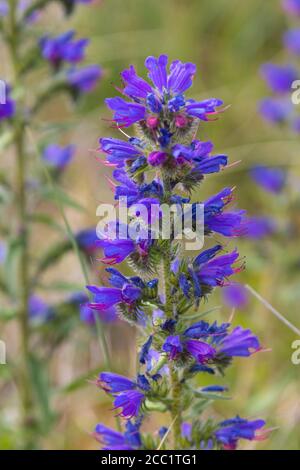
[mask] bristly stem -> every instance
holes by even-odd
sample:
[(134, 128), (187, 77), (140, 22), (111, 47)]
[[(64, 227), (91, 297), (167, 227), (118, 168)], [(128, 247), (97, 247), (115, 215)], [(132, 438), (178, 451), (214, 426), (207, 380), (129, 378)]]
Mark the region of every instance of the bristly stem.
[[(181, 429), (181, 386), (176, 367), (174, 365), (174, 361), (169, 361), (169, 365), (171, 382), (171, 392), (172, 396), (171, 411), (171, 416), (173, 427), (173, 447), (176, 451), (180, 449)], [(165, 301), (165, 313), (167, 318), (171, 319), (175, 319), (176, 311), (173, 301), (170, 282), (172, 248), (171, 241), (169, 241), (168, 246), (165, 252), (163, 260), (163, 277)], [(163, 180), (166, 199), (170, 200), (171, 194), (171, 189), (168, 177), (163, 177)]]
[[(26, 162), (24, 148), (24, 125), (22, 117), (16, 117), (14, 124), (14, 133), (16, 156), (16, 193), (17, 207), (19, 230), (19, 235), (21, 243), (21, 250), (19, 266), (19, 320), (21, 340), (21, 348), (22, 362), (20, 383), (21, 387), (21, 397), (23, 409), (23, 422), (24, 430), (25, 448), (32, 448), (31, 437), (32, 433), (27, 429), (34, 424), (34, 402), (31, 383), (30, 358), (30, 331), (28, 310), (29, 288), (30, 285), (28, 268), (29, 266), (29, 238), (27, 221), (26, 182)], [(16, 0), (11, 0), (9, 16), (10, 28), (9, 45), (14, 75), (15, 84), (18, 84), (19, 78), (19, 57), (18, 53), (19, 33), (16, 17), (17, 13), (17, 4)]]

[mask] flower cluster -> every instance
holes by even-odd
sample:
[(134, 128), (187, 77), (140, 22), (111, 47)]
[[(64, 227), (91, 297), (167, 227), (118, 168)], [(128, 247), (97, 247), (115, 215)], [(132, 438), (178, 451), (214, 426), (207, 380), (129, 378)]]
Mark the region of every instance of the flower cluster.
[[(178, 240), (171, 229), (169, 238), (147, 236), (131, 238), (125, 221), (117, 220), (108, 223), (99, 236), (98, 247), (103, 250), (102, 262), (113, 266), (126, 260), (136, 273), (128, 278), (112, 267), (107, 268), (110, 286), (87, 286), (94, 299), (88, 305), (90, 309), (102, 312), (113, 307), (123, 319), (142, 327), (143, 337), (139, 344), (139, 371), (136, 377), (129, 378), (110, 372), (101, 372), (96, 384), (113, 398), (114, 409), (125, 421), (125, 430), (116, 432), (102, 424), (96, 426), (94, 435), (105, 449), (155, 449), (159, 446), (186, 449), (235, 449), (240, 439), (256, 440), (265, 422), (261, 420), (248, 420), (237, 417), (220, 423), (199, 420), (199, 414), (210, 400), (218, 399), (228, 388), (214, 383), (201, 389), (196, 387), (203, 374), (212, 377), (224, 374), (234, 357), (248, 357), (262, 349), (258, 338), (250, 330), (227, 323), (207, 322), (201, 319), (203, 304), (208, 295), (217, 287), (231, 287), (231, 277), (244, 268), (237, 250), (228, 251), (220, 244), (206, 248), (194, 256), (183, 256), (184, 239)], [(123, 140), (116, 138), (101, 138), (99, 151), (104, 157), (104, 164), (113, 168), (113, 180), (109, 180), (118, 204), (124, 196), (130, 212), (130, 225), (152, 220), (162, 222), (164, 218), (160, 208), (163, 203), (180, 207), (191, 202), (190, 218), (192, 227), (196, 226), (197, 218), (196, 203), (191, 201), (193, 192), (208, 174), (217, 173), (227, 168), (227, 155), (213, 153), (213, 143), (194, 139), (199, 123), (215, 119), (221, 111), (222, 100), (213, 98), (197, 102), (185, 96), (191, 86), (196, 70), (196, 65), (176, 60), (168, 67), (168, 56), (147, 57), (145, 64), (150, 82), (139, 76), (133, 66), (121, 73), (123, 87), (118, 91), (126, 97), (106, 99), (107, 106), (114, 111), (114, 126), (118, 128), (134, 125), (138, 136)], [(205, 241), (216, 234), (231, 238), (242, 234), (249, 221), (242, 210), (226, 210), (233, 197), (233, 188), (227, 187), (215, 195), (203, 201)], [(153, 410), (171, 413), (171, 422), (152, 436), (142, 431), (142, 425)], [(147, 209), (152, 205), (159, 207), (155, 213), (142, 214), (141, 204)], [(172, 431), (165, 436), (170, 424)]]

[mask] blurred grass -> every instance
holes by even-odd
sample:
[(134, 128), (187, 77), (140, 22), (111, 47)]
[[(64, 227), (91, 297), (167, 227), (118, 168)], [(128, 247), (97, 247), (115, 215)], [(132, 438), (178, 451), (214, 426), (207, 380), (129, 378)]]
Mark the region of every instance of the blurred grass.
[[(289, 193), (279, 198), (266, 194), (252, 185), (246, 170), (253, 164), (262, 163), (287, 166), (299, 177), (300, 161), (298, 141), (284, 129), (271, 128), (261, 120), (257, 112), (257, 102), (267, 91), (259, 76), (260, 64), (269, 60), (284, 60), (281, 44), (281, 36), (287, 25), (279, 1), (251, 0), (188, 0), (113, 0), (107, 0), (98, 5), (80, 8), (68, 26), (75, 26), (79, 36), (87, 36), (91, 38), (87, 61), (102, 64), (105, 70), (105, 76), (97, 91), (82, 102), (79, 116), (74, 118), (74, 123), (66, 139), (77, 144), (80, 150), (74, 163), (65, 176), (64, 185), (87, 209), (87, 214), (79, 215), (68, 209), (67, 216), (74, 227), (96, 224), (95, 210), (100, 201), (112, 201), (112, 196), (105, 182), (103, 168), (88, 149), (96, 149), (98, 137), (116, 134), (102, 119), (110, 116), (103, 104), (104, 98), (115, 94), (114, 86), (120, 86), (119, 72), (131, 63), (144, 75), (143, 63), (146, 56), (166, 53), (173, 59), (195, 62), (199, 68), (190, 96), (207, 97), (214, 96), (222, 98), (231, 107), (217, 121), (200, 126), (199, 138), (213, 140), (216, 152), (227, 152), (231, 162), (243, 159), (241, 164), (208, 179), (197, 196), (201, 199), (219, 190), (225, 185), (236, 185), (238, 206), (246, 208), (250, 214), (264, 214), (274, 216), (282, 223), (290, 214), (286, 214), (286, 204), (296, 200)], [(217, 403), (212, 413), (220, 419), (237, 414), (247, 417), (263, 417), (270, 427), (277, 428), (265, 442), (245, 444), (244, 448), (283, 449), (300, 449), (300, 435), (299, 368), (291, 363), (291, 344), (296, 337), (256, 300), (252, 298), (246, 311), (236, 313), (234, 322), (252, 328), (264, 346), (273, 351), (258, 354), (247, 360), (237, 359), (225, 379), (213, 381), (228, 384), (233, 401)], [(238, 279), (249, 284), (300, 328), (299, 307), (299, 268), (287, 269), (288, 263), (299, 259), (299, 236), (285, 242), (278, 236), (258, 244), (234, 240), (230, 247), (238, 246), (241, 254), (246, 256), (247, 269)], [(56, 409), (60, 416), (57, 426), (44, 443), (45, 448), (97, 448), (89, 434), (99, 420), (113, 425), (110, 400), (92, 385), (79, 379), (82, 388), (75, 388), (71, 394), (56, 399)], [(70, 343), (53, 356), (50, 368), (53, 382), (62, 387), (101, 364), (95, 338), (84, 326), (73, 334)], [(125, 374), (135, 373), (134, 344), (134, 332), (127, 326), (110, 327), (110, 334), (115, 370)], [(60, 273), (71, 272), (75, 282), (80, 281), (80, 273), (74, 261), (68, 260), (58, 267)], [(52, 106), (51, 117), (63, 116), (68, 104), (63, 100)], [(225, 321), (230, 315), (230, 311), (224, 307), (210, 317)], [(158, 415), (147, 424), (149, 429), (156, 430), (162, 423), (162, 417)], [(15, 404), (13, 400), (6, 412), (8, 422), (13, 421)], [(217, 292), (210, 300), (205, 309), (221, 304)], [(57, 33), (56, 21), (47, 24), (47, 28)], [(201, 385), (212, 383), (210, 378), (201, 378)], [(10, 447), (15, 444), (4, 442), (7, 437), (3, 437), (2, 446)], [(37, 238), (38, 243), (43, 244), (41, 231)], [(298, 211), (297, 203), (292, 216)]]

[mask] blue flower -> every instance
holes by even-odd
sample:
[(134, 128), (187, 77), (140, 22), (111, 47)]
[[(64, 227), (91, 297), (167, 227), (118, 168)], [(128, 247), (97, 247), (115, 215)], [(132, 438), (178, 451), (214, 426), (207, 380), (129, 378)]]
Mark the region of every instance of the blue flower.
[(81, 61), (84, 57), (85, 49), (89, 42), (89, 39), (84, 39), (74, 40), (75, 31), (68, 31), (58, 36), (53, 38), (46, 36), (42, 37), (40, 41), (40, 46), (43, 57), (47, 60), (57, 69), (63, 61), (71, 63), (77, 63)]
[(133, 66), (123, 71), (121, 75), (125, 86), (122, 92), (134, 101), (130, 103), (120, 98), (111, 98), (106, 100), (108, 107), (114, 111), (114, 119), (118, 126), (128, 127), (136, 122), (141, 122), (151, 129), (156, 131), (157, 140), (162, 147), (166, 147), (172, 137), (172, 133), (165, 126), (165, 122), (163, 116), (166, 111), (173, 113), (175, 127), (182, 128), (188, 127), (195, 117), (204, 120), (208, 120), (208, 116), (217, 113), (216, 109), (222, 104), (222, 101), (214, 98), (198, 102), (191, 100), (186, 100), (183, 93), (192, 85), (192, 81), (197, 67), (191, 63), (183, 63), (178, 60), (172, 62), (168, 72), (167, 68), (168, 58), (165, 54), (158, 57), (158, 58), (151, 56), (146, 59), (145, 65), (148, 70), (148, 76), (152, 83), (152, 86), (145, 80), (138, 76)]
[(144, 394), (142, 392), (135, 390), (131, 390), (126, 392), (121, 393), (115, 398), (114, 403), (114, 409), (121, 408), (120, 415), (125, 418), (128, 419), (138, 416), (142, 404), (145, 398)]
[(205, 339), (213, 337), (215, 342), (219, 342), (222, 338), (226, 337), (228, 328), (231, 325), (228, 323), (224, 323), (219, 326), (215, 321), (212, 325), (202, 320), (193, 324), (184, 331), (184, 336), (190, 338), (197, 339), (201, 339), (199, 338)]
[(255, 165), (250, 171), (250, 175), (255, 182), (264, 189), (269, 192), (274, 193), (280, 193), (283, 189), (286, 183), (286, 172), (280, 168), (271, 167), (267, 167), (262, 165)]
[(43, 151), (42, 158), (49, 166), (54, 168), (58, 170), (63, 170), (71, 161), (74, 155), (76, 148), (74, 145), (69, 145), (65, 147), (61, 147), (56, 144), (49, 144)]
[(100, 423), (96, 425), (95, 430), (93, 435), (100, 443), (104, 445), (103, 450), (136, 450), (140, 448), (142, 444), (140, 435), (139, 431), (140, 423), (133, 423), (129, 420), (126, 424), (126, 431), (123, 433), (113, 430)]
[(271, 123), (279, 123), (283, 122), (288, 118), (292, 111), (293, 107), (290, 98), (266, 98), (260, 101), (259, 107), (259, 111), (263, 118), (267, 121)]
[(236, 284), (233, 283), (228, 286), (226, 286), (222, 289), (222, 293), (223, 299), (225, 304), (231, 308), (236, 308), (241, 309), (245, 308), (248, 303), (249, 299), (248, 297), (248, 293), (246, 289), (243, 285), (235, 283)]
[(150, 349), (152, 344), (153, 338), (153, 337), (151, 334), (148, 339), (143, 345), (140, 352), (139, 358), (139, 362), (142, 364), (146, 364), (146, 362), (148, 358)]
[(177, 358), (179, 354), (183, 352), (183, 347), (181, 343), (180, 336), (178, 335), (176, 336), (169, 336), (165, 341), (162, 347), (162, 350), (168, 354), (170, 360), (173, 360)]
[(289, 30), (285, 33), (283, 38), (284, 44), (290, 52), (291, 52), (297, 55), (300, 55), (300, 29), (293, 29)]
[(189, 100), (187, 105), (186, 106), (186, 111), (189, 116), (197, 117), (201, 120), (207, 121), (209, 116), (217, 114), (219, 112), (215, 109), (219, 107), (223, 104), (223, 101), (218, 99), (212, 98), (211, 99), (207, 99), (199, 102), (197, 102), (193, 100)]
[(84, 229), (78, 232), (75, 236), (76, 241), (79, 247), (79, 248), (88, 253), (93, 253), (96, 249), (97, 251), (97, 245), (98, 239), (97, 237), (95, 228), (90, 228), (88, 229)]
[[(211, 249), (206, 250), (199, 255), (194, 261), (194, 269), (197, 276), (201, 284), (213, 287), (220, 286), (224, 284), (225, 279), (234, 274), (240, 270), (240, 268), (232, 267), (237, 260), (239, 255), (236, 250), (230, 253), (214, 258), (215, 254), (222, 248), (218, 245)], [(203, 262), (207, 258), (209, 259)]]
[(211, 152), (213, 148), (213, 144), (210, 142), (203, 142), (196, 140), (194, 140), (189, 147), (181, 144), (175, 145), (172, 150), (172, 154), (176, 159), (177, 164), (190, 163), (192, 166), (192, 174), (197, 172), (201, 174), (206, 174), (218, 172), (227, 165), (227, 156), (223, 155), (216, 155), (212, 156)]
[(243, 329), (242, 327), (238, 326), (221, 341), (219, 351), (227, 356), (232, 357), (248, 357), (256, 352), (258, 352), (261, 348), (258, 338), (248, 329)]
[(47, 321), (53, 317), (54, 312), (51, 306), (44, 301), (43, 299), (36, 295), (32, 295), (29, 297), (28, 304), (28, 310), (29, 316), (31, 320), (36, 321), (42, 322)]
[(277, 230), (277, 224), (275, 220), (269, 217), (260, 216), (262, 217), (247, 217), (244, 221), (244, 236), (251, 239), (257, 240), (272, 234)]
[(87, 302), (85, 303), (80, 305), (79, 309), (80, 311), (80, 320), (89, 325), (95, 325), (96, 321), (96, 320), (95, 316), (99, 318), (99, 320), (105, 323), (109, 323), (114, 322), (118, 319), (118, 316), (115, 308), (113, 307), (109, 308), (105, 310), (92, 310)]
[(90, 92), (96, 85), (99, 80), (102, 76), (102, 69), (97, 65), (89, 65), (84, 67), (78, 68), (74, 68), (67, 71), (67, 80), (70, 85), (76, 92), (85, 93)]
[(10, 97), (10, 87), (6, 84), (4, 97), (0, 96), (0, 122), (3, 120), (7, 119), (11, 119), (15, 114), (16, 110), (16, 104), (14, 100)]
[(219, 429), (215, 432), (215, 436), (217, 440), (221, 443), (224, 449), (231, 450), (236, 450), (239, 439), (256, 440), (261, 440), (265, 438), (265, 435), (257, 433), (258, 430), (262, 428), (265, 424), (265, 420), (256, 420), (250, 421), (246, 419), (243, 419), (238, 416), (236, 418), (230, 419), (219, 423)]
[(135, 389), (137, 388), (137, 384), (131, 380), (125, 377), (118, 374), (107, 372), (101, 372), (97, 384), (107, 392), (112, 394), (121, 392)]
[(141, 142), (137, 139), (130, 139), (129, 142), (125, 142), (119, 139), (113, 138), (101, 138), (99, 142), (100, 142), (100, 150), (106, 154), (106, 163), (110, 166), (115, 166), (119, 168), (124, 167), (127, 161), (131, 162), (143, 156), (142, 148), (141, 147)]
[[(232, 198), (232, 188), (225, 188), (219, 193), (211, 197), (204, 202), (204, 218), (205, 232), (208, 234), (213, 231), (229, 237), (238, 236), (241, 232), (242, 223), (245, 212), (243, 210), (231, 212), (222, 212), (226, 205), (230, 203)], [(195, 217), (194, 212), (192, 217)]]
[(298, 76), (297, 70), (291, 65), (287, 65), (283, 66), (270, 63), (266, 63), (261, 68), (261, 72), (262, 76), (272, 91), (278, 93), (283, 93), (290, 92), (293, 81), (297, 80)]
[(203, 392), (211, 393), (215, 392), (219, 393), (219, 392), (221, 393), (228, 390), (228, 388), (223, 386), (216, 385), (212, 385), (210, 386), (204, 387), (200, 390)]
[(144, 119), (145, 115), (146, 109), (143, 105), (136, 103), (129, 103), (121, 98), (118, 97), (114, 98), (109, 98), (105, 100), (108, 107), (114, 111), (114, 119), (119, 127), (127, 127), (139, 121)]
[(107, 287), (87, 286), (87, 288), (94, 296), (93, 302), (89, 303), (90, 308), (102, 311), (120, 303), (126, 304), (129, 306), (135, 305), (140, 299), (143, 293), (143, 289), (156, 287), (157, 280), (152, 280), (145, 284), (142, 279), (136, 276), (127, 278), (120, 273), (115, 269), (111, 268), (107, 268), (107, 272), (111, 273), (110, 284), (114, 287)]
[(183, 422), (181, 425), (181, 434), (184, 439), (191, 440), (192, 434), (192, 424), (187, 422)]
[(299, 16), (300, 16), (300, 0), (282, 0), (282, 5), (286, 12), (292, 15)]
[(185, 347), (188, 352), (195, 360), (201, 364), (205, 364), (207, 362), (211, 359), (213, 359), (216, 353), (216, 349), (210, 345), (202, 341), (194, 340), (186, 340), (185, 343)]

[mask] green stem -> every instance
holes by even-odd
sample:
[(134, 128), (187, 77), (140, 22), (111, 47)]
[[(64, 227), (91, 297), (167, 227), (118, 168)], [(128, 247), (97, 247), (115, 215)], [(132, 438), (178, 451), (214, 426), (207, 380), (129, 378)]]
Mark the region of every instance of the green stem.
[[(29, 286), (30, 286), (28, 269), (29, 263), (29, 237), (27, 221), (26, 174), (26, 160), (24, 150), (24, 124), (21, 118), (16, 117), (14, 124), (14, 129), (16, 156), (16, 188), (17, 212), (19, 228), (19, 235), (21, 242), (21, 251), (18, 271), (19, 289), (20, 293), (19, 298), (18, 316), (20, 329), (22, 362), (20, 382), (21, 386), (20, 392), (23, 410), (23, 422), (24, 430), (25, 448), (30, 448), (32, 443), (31, 440), (32, 433), (28, 431), (28, 427), (34, 423), (34, 402), (31, 384), (30, 328), (28, 310)], [(16, 14), (17, 4), (16, 0), (11, 0), (9, 17), (10, 31), (9, 45), (16, 85), (19, 79), (19, 60), (18, 51), (19, 33), (16, 18)]]
[[(173, 442), (174, 450), (180, 450), (181, 428), (182, 419), (181, 414), (181, 384), (178, 375), (178, 371), (174, 365), (174, 361), (169, 361), (169, 365), (171, 382), (171, 394), (172, 396), (171, 411)], [(170, 279), (171, 265), (171, 254), (172, 256), (171, 248), (172, 248), (170, 240), (164, 254), (163, 263), (163, 278), (165, 298), (165, 313), (167, 318), (175, 318), (176, 314), (175, 308), (171, 291)], [(163, 178), (166, 200), (170, 201), (171, 191), (170, 183), (168, 177)]]

